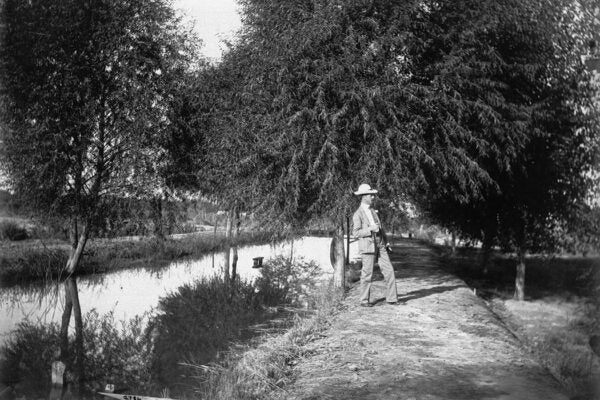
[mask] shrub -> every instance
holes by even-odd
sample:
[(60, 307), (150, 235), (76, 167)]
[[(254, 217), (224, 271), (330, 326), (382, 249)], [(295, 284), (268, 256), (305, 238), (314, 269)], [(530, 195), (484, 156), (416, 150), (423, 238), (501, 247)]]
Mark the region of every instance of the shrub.
[(36, 324), (26, 321), (21, 323), (11, 332), (1, 350), (0, 380), (3, 385), (16, 387), (25, 397), (45, 397), (50, 390), (51, 374), (51, 363), (57, 359), (59, 344), (59, 334), (60, 330), (57, 324)]
[[(101, 315), (94, 311), (86, 314), (84, 318), (84, 361), (85, 389), (93, 391), (103, 387), (107, 383), (112, 383), (119, 387), (125, 387), (139, 393), (151, 387), (150, 376), (150, 364), (148, 354), (150, 350), (149, 341), (143, 330), (143, 317), (135, 318), (127, 322), (116, 322), (112, 313)], [(52, 362), (59, 359), (60, 327), (55, 323), (50, 324), (23, 322), (11, 333), (1, 352), (0, 378), (3, 385), (15, 386), (19, 395), (34, 398), (46, 397), (50, 390)], [(70, 343), (75, 340), (71, 336)], [(72, 363), (72, 358), (66, 362)]]
[(86, 314), (84, 321), (84, 342), (86, 377), (86, 384), (91, 391), (103, 388), (106, 383), (112, 383), (117, 388), (127, 388), (130, 392), (142, 394), (152, 388), (150, 355), (151, 349), (151, 338), (146, 334), (145, 327), (148, 316), (144, 315), (125, 321), (116, 321), (112, 312), (101, 316), (94, 310)]
[(156, 381), (165, 386), (170, 386), (177, 391), (172, 385), (189, 382), (189, 368), (182, 364), (192, 363), (202, 365), (214, 361), (218, 353), (228, 348), (231, 341), (240, 339), (250, 334), (246, 329), (261, 318), (263, 314), (258, 295), (251, 284), (237, 280), (232, 283), (219, 276), (214, 276), (180, 287), (178, 291), (170, 294), (160, 300), (157, 315), (150, 324), (151, 334), (154, 338), (153, 365), (154, 377)]
[(313, 261), (307, 262), (302, 258), (292, 261), (288, 257), (278, 256), (265, 262), (261, 271), (261, 275), (256, 281), (255, 285), (261, 296), (261, 302), (267, 305), (274, 305), (287, 304), (299, 306), (310, 306), (307, 302), (308, 294), (312, 293), (315, 289), (317, 284), (316, 280), (320, 274), (320, 267)]
[(13, 221), (4, 220), (0, 222), (0, 240), (5, 240), (18, 241), (27, 239), (28, 235), (27, 234), (27, 230), (19, 225)]

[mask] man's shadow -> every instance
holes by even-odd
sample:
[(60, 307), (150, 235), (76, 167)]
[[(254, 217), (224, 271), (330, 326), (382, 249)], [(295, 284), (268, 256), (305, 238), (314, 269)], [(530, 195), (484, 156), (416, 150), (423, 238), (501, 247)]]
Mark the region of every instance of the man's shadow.
[[(441, 293), (454, 290), (458, 288), (462, 288), (467, 287), (464, 285), (453, 285), (449, 286), (438, 286), (431, 288), (425, 289), (421, 289), (409, 292), (403, 295), (398, 295), (398, 304), (404, 304), (411, 300), (426, 297), (433, 294)], [(376, 299), (371, 303), (375, 305), (385, 302), (386, 298), (384, 297)]]

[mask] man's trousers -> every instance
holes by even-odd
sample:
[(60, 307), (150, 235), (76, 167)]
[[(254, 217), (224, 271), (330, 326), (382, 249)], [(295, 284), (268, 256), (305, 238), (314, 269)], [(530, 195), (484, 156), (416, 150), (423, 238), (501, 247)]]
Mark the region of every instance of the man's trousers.
[[(397, 289), (394, 271), (386, 249), (383, 243), (379, 243), (379, 253), (378, 264), (384, 276), (386, 287), (386, 302), (397, 302)], [(360, 299), (361, 303), (365, 303), (369, 302), (370, 293), (373, 268), (375, 261), (376, 253), (362, 253), (362, 264), (360, 290)]]

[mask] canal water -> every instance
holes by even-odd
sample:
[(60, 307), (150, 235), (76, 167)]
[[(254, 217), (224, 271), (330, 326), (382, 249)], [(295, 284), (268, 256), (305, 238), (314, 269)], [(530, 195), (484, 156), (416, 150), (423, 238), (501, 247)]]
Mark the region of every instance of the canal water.
[[(183, 285), (211, 275), (222, 274), (225, 257), (223, 251), (206, 255), (198, 259), (176, 261), (165, 267), (148, 266), (79, 277), (77, 281), (80, 305), (83, 314), (95, 309), (101, 315), (112, 311), (116, 320), (127, 320), (149, 312), (158, 305), (159, 299)], [(59, 322), (64, 308), (64, 287), (58, 282), (49, 282), (42, 284), (34, 284), (4, 288), (0, 288), (0, 345), (4, 342), (8, 334), (21, 322), (26, 320), (44, 323)], [(306, 237), (290, 242), (273, 245), (257, 245), (238, 248), (238, 273), (242, 280), (254, 280), (260, 273), (259, 269), (252, 268), (254, 257), (264, 257), (265, 260), (280, 255), (297, 259), (301, 257), (306, 261), (314, 261), (321, 267), (322, 279), (326, 280), (332, 276), (333, 272), (330, 261), (330, 238), (316, 237)], [(356, 258), (357, 253), (356, 242), (350, 245), (350, 259)]]

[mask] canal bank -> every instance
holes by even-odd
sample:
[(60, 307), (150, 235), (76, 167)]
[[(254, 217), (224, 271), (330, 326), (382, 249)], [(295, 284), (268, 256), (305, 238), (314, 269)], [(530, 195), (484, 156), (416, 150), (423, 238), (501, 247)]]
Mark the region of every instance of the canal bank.
[[(11, 287), (12, 299), (7, 293), (7, 288), (2, 288), (2, 316), (14, 318), (1, 324), (4, 329), (13, 322), (12, 332), (2, 337), (8, 342), (7, 350), (3, 350), (2, 383), (14, 389), (15, 396), (29, 398), (44, 397), (50, 381), (50, 365), (59, 355), (59, 334), (65, 328), (61, 324), (66, 290), (77, 290), (83, 322), (83, 349), (85, 369), (71, 367), (65, 378), (72, 387), (81, 375), (89, 397), (90, 390), (97, 390), (107, 383), (114, 383), (116, 388), (142, 391), (145, 396), (168, 391), (179, 396), (188, 395), (198, 373), (194, 366), (217, 362), (233, 343), (246, 342), (267, 330), (289, 327), (293, 316), (314, 313), (314, 303), (303, 294), (311, 295), (318, 282), (327, 281), (333, 272), (328, 264), (330, 241), (326, 238), (309, 237), (275, 245), (248, 246), (239, 249), (238, 278), (234, 281), (223, 277), (222, 268), (225, 257), (220, 252), (200, 259), (175, 262), (165, 268), (143, 268), (115, 271), (99, 275), (78, 277), (76, 282), (47, 283), (44, 288)], [(264, 267), (259, 270), (252, 267), (255, 256), (265, 256)], [(78, 328), (71, 323), (69, 343), (76, 345)], [(77, 357), (66, 363), (77, 362)]]

